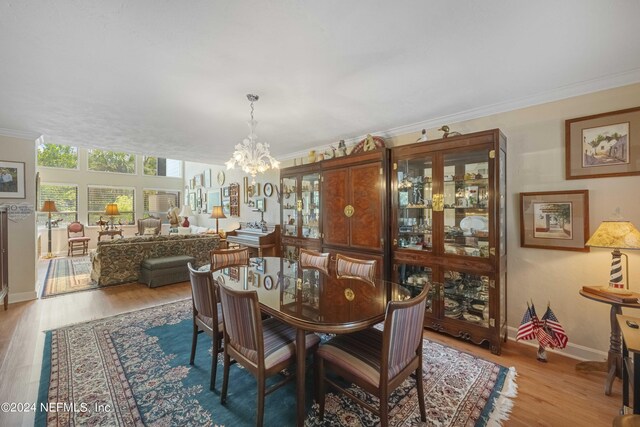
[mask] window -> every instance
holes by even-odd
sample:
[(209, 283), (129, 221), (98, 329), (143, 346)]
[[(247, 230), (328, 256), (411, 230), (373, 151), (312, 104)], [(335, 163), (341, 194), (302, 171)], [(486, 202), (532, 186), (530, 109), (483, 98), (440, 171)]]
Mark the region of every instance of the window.
[(72, 169), (78, 169), (78, 152), (77, 147), (73, 147), (64, 145), (40, 143), (37, 149), (37, 160), (38, 166), (45, 167)]
[(110, 203), (117, 203), (120, 216), (114, 216), (114, 223), (130, 224), (134, 224), (135, 215), (134, 204), (134, 189), (125, 187), (114, 187), (88, 186), (88, 225), (95, 225), (101, 216), (103, 220), (110, 221), (111, 218), (105, 214), (106, 205)]
[(129, 174), (136, 174), (135, 160), (135, 156), (136, 155), (122, 152), (107, 151), (98, 149), (88, 149), (88, 170), (92, 171), (109, 172)]
[(162, 190), (157, 190), (143, 189), (144, 205), (144, 217), (152, 215), (161, 219), (163, 223), (169, 223), (167, 216), (167, 213), (170, 207), (179, 207), (180, 193), (179, 191)]
[(148, 156), (144, 156), (143, 162), (144, 168), (144, 175), (174, 177), (182, 177), (181, 168), (182, 161), (178, 160), (161, 158)]
[[(58, 212), (52, 213), (52, 224), (58, 224), (62, 223), (67, 224), (77, 220), (77, 205), (78, 187), (74, 185), (70, 185), (42, 183), (39, 189), (39, 195), (37, 203), (40, 210), (45, 200), (50, 200), (54, 201)], [(37, 212), (37, 221), (38, 225), (46, 226), (48, 218), (48, 213), (44, 212)], [(61, 219), (59, 223), (53, 221)]]

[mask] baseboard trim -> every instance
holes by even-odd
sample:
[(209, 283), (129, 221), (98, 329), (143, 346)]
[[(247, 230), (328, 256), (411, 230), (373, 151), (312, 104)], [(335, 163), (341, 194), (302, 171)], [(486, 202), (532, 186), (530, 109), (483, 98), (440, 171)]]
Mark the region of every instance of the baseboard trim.
[[(597, 361), (605, 361), (608, 355), (606, 352), (569, 342), (565, 349), (559, 350), (547, 349), (547, 353), (554, 353), (575, 359), (579, 361), (584, 361), (588, 360)], [(508, 339), (516, 343), (517, 328), (512, 327), (508, 327)], [(520, 344), (538, 348), (538, 344), (537, 340), (532, 340), (530, 341), (517, 341)]]
[(17, 293), (13, 293), (9, 292), (9, 304), (38, 299), (37, 298), (37, 294), (35, 290), (33, 291)]

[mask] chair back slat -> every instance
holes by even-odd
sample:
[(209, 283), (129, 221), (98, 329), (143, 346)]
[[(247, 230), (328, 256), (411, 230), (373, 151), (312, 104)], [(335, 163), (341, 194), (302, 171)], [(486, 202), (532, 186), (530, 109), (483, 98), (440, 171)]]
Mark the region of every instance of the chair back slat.
[(374, 283), (376, 268), (376, 260), (364, 260), (348, 257), (341, 254), (336, 254), (336, 274), (337, 278), (348, 278), (362, 280), (373, 284)]
[(229, 343), (234, 349), (247, 358), (257, 364), (259, 363), (259, 355), (264, 354), (263, 345), (264, 347), (261, 318), (258, 302), (257, 292), (253, 291), (235, 291), (221, 284), (219, 288), (223, 315), (225, 320), (224, 325), (225, 335), (228, 337)]
[(247, 265), (249, 261), (249, 255), (248, 248), (242, 248), (238, 249), (230, 249), (212, 250), (210, 253), (211, 265), (210, 270), (214, 271), (231, 266)]
[(394, 377), (399, 373), (416, 357), (418, 351), (422, 351), (421, 346), (426, 304), (426, 298), (431, 285), (427, 284), (419, 295), (407, 301), (393, 301), (388, 304), (384, 327), (384, 335), (383, 350), (387, 351), (388, 363), (388, 378), (390, 379)]
[(328, 274), (328, 270), (330, 257), (330, 253), (322, 253), (302, 248), (300, 248), (299, 253), (299, 263), (301, 268), (313, 268), (322, 271), (326, 274)]
[(215, 287), (212, 276), (210, 271), (199, 271), (193, 268), (190, 262), (188, 266), (190, 276), (193, 304), (198, 314), (214, 319), (214, 325), (217, 325), (217, 301)]

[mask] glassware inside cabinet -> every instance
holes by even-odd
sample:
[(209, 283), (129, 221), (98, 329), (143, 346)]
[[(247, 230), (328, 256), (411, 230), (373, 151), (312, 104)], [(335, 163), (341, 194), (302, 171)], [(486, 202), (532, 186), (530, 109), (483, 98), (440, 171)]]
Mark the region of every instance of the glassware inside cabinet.
[(397, 180), (397, 204), (398, 208), (397, 219), (397, 244), (399, 248), (431, 251), (433, 243), (432, 236), (432, 197), (433, 173), (431, 157), (402, 160), (398, 161)]
[(416, 296), (421, 292), (425, 285), (431, 284), (431, 288), (428, 293), (426, 307), (427, 312), (433, 312), (433, 297), (436, 291), (432, 278), (432, 271), (430, 267), (407, 264), (399, 264), (396, 266), (398, 274), (398, 282), (409, 291), (412, 297)]
[(478, 151), (445, 154), (444, 159), (444, 253), (478, 257), (489, 257), (489, 173), (488, 150), (476, 150)]
[(301, 196), (302, 204), (301, 208), (302, 222), (302, 237), (307, 238), (314, 238), (316, 239), (320, 237), (319, 227), (320, 207), (320, 176), (318, 173), (302, 176), (301, 191), (302, 189)]
[(485, 327), (489, 327), (489, 277), (483, 275), (447, 270), (445, 270), (443, 287), (444, 295), (444, 316), (450, 318), (464, 320)]
[(284, 236), (291, 236), (298, 237), (298, 225), (297, 194), (297, 182), (296, 178), (282, 178), (282, 228)]

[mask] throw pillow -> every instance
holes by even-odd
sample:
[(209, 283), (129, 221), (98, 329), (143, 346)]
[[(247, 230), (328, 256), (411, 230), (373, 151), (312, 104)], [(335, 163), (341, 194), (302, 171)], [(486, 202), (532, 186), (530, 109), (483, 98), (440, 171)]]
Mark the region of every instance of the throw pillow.
[(155, 235), (155, 233), (156, 229), (153, 227), (146, 227), (144, 230), (143, 236), (144, 235)]

